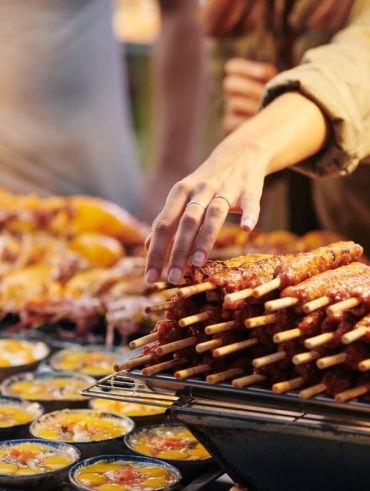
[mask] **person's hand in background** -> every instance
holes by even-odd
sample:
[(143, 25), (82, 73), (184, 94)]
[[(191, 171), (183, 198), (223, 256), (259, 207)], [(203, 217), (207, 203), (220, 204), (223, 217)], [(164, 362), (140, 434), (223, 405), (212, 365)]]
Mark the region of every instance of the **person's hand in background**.
[(225, 65), (225, 76), (223, 84), (225, 105), (224, 118), (224, 129), (228, 133), (236, 129), (241, 123), (255, 115), (258, 109), (266, 83), (274, 77), (277, 73), (277, 69), (273, 64), (248, 60), (241, 58), (231, 58)]

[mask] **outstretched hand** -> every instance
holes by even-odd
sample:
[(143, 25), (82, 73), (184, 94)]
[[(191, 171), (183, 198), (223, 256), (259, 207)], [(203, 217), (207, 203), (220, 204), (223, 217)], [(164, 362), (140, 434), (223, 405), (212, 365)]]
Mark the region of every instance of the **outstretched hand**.
[(146, 244), (148, 251), (146, 273), (148, 282), (154, 282), (160, 279), (164, 266), (168, 261), (168, 281), (175, 284), (179, 283), (189, 262), (197, 266), (202, 266), (208, 257), (226, 217), (229, 212), (241, 213), (241, 227), (248, 232), (255, 227), (259, 214), (259, 206), (265, 175), (291, 166), (313, 155), (323, 148), (328, 138), (329, 130), (328, 123), (319, 106), (301, 94), (294, 92), (288, 92), (278, 97), (259, 113), (241, 126), (226, 138), (197, 170), (173, 186), (168, 196), (164, 207), (154, 222)]
[(265, 155), (265, 146), (261, 143), (247, 146), (239, 153), (235, 153), (237, 140), (233, 137), (233, 145), (227, 138), (197, 170), (173, 186), (168, 196), (163, 209), (153, 224), (151, 233), (147, 240), (148, 255), (147, 266), (147, 280), (152, 283), (159, 278), (168, 257), (168, 281), (175, 284), (181, 281), (188, 262), (200, 267), (206, 261), (229, 212), (242, 214), (240, 227), (249, 232), (255, 225), (259, 215), (259, 206), (268, 159)]

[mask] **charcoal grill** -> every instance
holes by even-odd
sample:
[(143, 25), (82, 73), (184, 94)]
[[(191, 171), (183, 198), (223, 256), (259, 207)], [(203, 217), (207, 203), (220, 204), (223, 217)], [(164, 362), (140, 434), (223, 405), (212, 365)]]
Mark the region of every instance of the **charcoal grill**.
[[(369, 465), (370, 459), (370, 404), (358, 402), (336, 403), (330, 398), (318, 397), (305, 401), (300, 400), (296, 394), (290, 393), (282, 395), (274, 394), (270, 390), (257, 388), (235, 389), (229, 384), (212, 385), (197, 379), (177, 380), (169, 375), (143, 376), (140, 370), (133, 370), (126, 373), (120, 372), (105, 378), (83, 391), (86, 396), (145, 403), (145, 399), (150, 399), (150, 394), (156, 393), (156, 405), (167, 407), (168, 418), (185, 424), (211, 453), (222, 468), (234, 480), (252, 491), (368, 491), (370, 487)], [(119, 362), (138, 355), (139, 349), (120, 357)]]

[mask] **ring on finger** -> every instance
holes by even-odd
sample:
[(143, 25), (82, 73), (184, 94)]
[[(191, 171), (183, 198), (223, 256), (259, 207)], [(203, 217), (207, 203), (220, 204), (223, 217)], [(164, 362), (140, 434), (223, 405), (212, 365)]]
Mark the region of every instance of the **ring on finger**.
[(213, 200), (214, 200), (218, 198), (225, 200), (228, 205), (229, 208), (231, 208), (231, 204), (229, 200), (229, 199), (222, 195), (218, 194), (214, 196)]
[(205, 210), (207, 209), (207, 206), (200, 202), (195, 200), (193, 200), (189, 201), (186, 205), (186, 207), (192, 204), (195, 204), (199, 206)]

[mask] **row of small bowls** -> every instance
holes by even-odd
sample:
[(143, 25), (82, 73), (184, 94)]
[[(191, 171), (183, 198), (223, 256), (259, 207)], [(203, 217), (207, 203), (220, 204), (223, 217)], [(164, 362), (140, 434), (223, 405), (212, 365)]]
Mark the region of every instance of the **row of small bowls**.
[[(100, 413), (104, 416), (120, 418), (131, 425), (127, 428), (129, 432), (124, 436), (115, 437), (110, 439), (85, 442), (65, 442), (37, 437), (37, 429), (38, 419), (31, 424), (31, 434), (37, 438), (31, 439), (13, 440), (0, 443), (0, 448), (18, 442), (25, 442), (40, 443), (51, 446), (55, 449), (62, 450), (73, 456), (73, 462), (67, 467), (54, 472), (46, 472), (41, 474), (28, 476), (11, 476), (4, 474), (0, 474), (0, 484), (18, 487), (27, 484), (27, 489), (49, 489), (51, 475), (55, 481), (63, 481), (69, 468), (75, 464), (70, 473), (70, 479), (77, 489), (92, 489), (84, 486), (77, 487), (75, 476), (82, 466), (89, 465), (94, 462), (103, 461), (107, 458), (109, 462), (121, 460), (148, 463), (152, 462), (172, 470), (178, 476), (177, 484), (183, 476), (187, 478), (205, 471), (212, 465), (213, 461), (211, 457), (206, 459), (189, 461), (177, 459), (158, 459), (146, 454), (135, 448), (134, 441), (137, 434), (159, 428), (170, 429), (183, 429), (182, 425), (175, 424), (155, 425), (134, 429), (134, 422), (127, 418), (107, 413)], [(53, 418), (55, 413), (43, 415), (43, 418)], [(81, 457), (87, 460), (77, 464)], [(170, 487), (165, 489), (173, 489), (172, 484)]]
[[(52, 369), (56, 371), (69, 371), (60, 367), (61, 359), (67, 352), (72, 353), (76, 351), (81, 351), (88, 354), (97, 352), (118, 355), (122, 353), (122, 348), (109, 347), (105, 346), (97, 345), (82, 346), (78, 345), (71, 345), (71, 347), (60, 350), (51, 355), (51, 351), (48, 345), (41, 341), (35, 341), (1, 338), (0, 341), (0, 352), (1, 350), (1, 343), (14, 341), (23, 343), (33, 346), (35, 353), (37, 352), (37, 359), (32, 362), (8, 366), (0, 366), (0, 381), (10, 377), (19, 373), (27, 372), (31, 372), (37, 369), (40, 364), (47, 362)], [(112, 367), (108, 367), (107, 370), (96, 372), (87, 370), (83, 373), (94, 378), (100, 378), (108, 374), (112, 371)]]
[(64, 481), (68, 477), (70, 482), (75, 489), (86, 491), (94, 491), (95, 488), (84, 485), (78, 481), (78, 475), (85, 467), (98, 463), (109, 463), (120, 462), (156, 466), (163, 468), (170, 472), (174, 478), (174, 482), (167, 486), (155, 488), (155, 491), (173, 491), (178, 488), (182, 480), (182, 474), (178, 469), (167, 463), (153, 458), (124, 455), (104, 455), (94, 457), (80, 461), (81, 457), (80, 451), (74, 446), (70, 444), (40, 439), (22, 439), (18, 440), (9, 440), (0, 444), (0, 449), (6, 447), (12, 447), (19, 444), (38, 444), (71, 458), (71, 462), (65, 466), (59, 469), (45, 472), (25, 475), (12, 475), (0, 474), (0, 485), (19, 490), (36, 491), (45, 491), (53, 489)]

